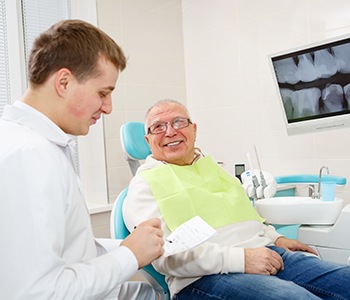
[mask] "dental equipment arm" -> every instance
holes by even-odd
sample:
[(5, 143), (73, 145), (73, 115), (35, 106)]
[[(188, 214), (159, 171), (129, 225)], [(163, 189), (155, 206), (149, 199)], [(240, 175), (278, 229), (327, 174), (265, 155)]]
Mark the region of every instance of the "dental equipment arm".
[(267, 186), (264, 175), (263, 175), (260, 163), (259, 157), (257, 151), (256, 147), (254, 144), (254, 148), (258, 164), (260, 172), (260, 177), (262, 189), (264, 192), (264, 190)]
[[(273, 176), (269, 173), (265, 171), (260, 171), (262, 172), (265, 179), (266, 185), (266, 186), (263, 191), (263, 194), (264, 198), (269, 198), (273, 197), (276, 193), (277, 189), (277, 184), (274, 176)], [(250, 198), (254, 196), (255, 194), (255, 190), (251, 170), (247, 170), (241, 174), (242, 184), (247, 194)], [(259, 172), (259, 170), (252, 170), (254, 173)], [(258, 182), (259, 186), (261, 186), (261, 181), (260, 183)], [(259, 180), (258, 178), (257, 181)]]

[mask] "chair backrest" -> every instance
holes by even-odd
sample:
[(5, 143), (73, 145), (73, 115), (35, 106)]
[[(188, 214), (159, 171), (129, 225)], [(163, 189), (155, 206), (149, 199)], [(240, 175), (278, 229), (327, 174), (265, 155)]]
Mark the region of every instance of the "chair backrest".
[[(121, 125), (120, 132), (121, 144), (130, 168), (133, 175), (135, 175), (137, 169), (140, 165), (140, 160), (144, 160), (151, 152), (148, 144), (145, 138), (145, 132), (144, 123), (140, 122), (128, 122)], [(127, 186), (118, 196), (113, 206), (111, 214), (110, 230), (112, 238), (123, 239), (127, 237), (130, 233), (125, 225), (122, 210), (123, 204), (128, 192)], [(159, 294), (160, 296), (160, 300), (170, 300), (170, 293), (167, 285), (165, 281), (165, 276), (157, 272), (152, 265), (149, 265), (139, 270), (142, 274)]]
[(119, 239), (123, 239), (127, 237), (130, 233), (126, 226), (125, 225), (122, 212), (122, 207), (127, 194), (128, 188), (129, 187), (125, 187), (118, 196), (114, 204), (111, 212), (110, 229), (110, 233), (112, 238)]
[(121, 144), (126, 156), (126, 160), (128, 161), (132, 174), (135, 175), (137, 169), (140, 165), (140, 160), (143, 160), (151, 153), (150, 148), (147, 142), (144, 137), (145, 133), (144, 123), (140, 122), (127, 122), (122, 125), (120, 129)]
[[(113, 206), (111, 214), (110, 227), (111, 237), (118, 239), (123, 239), (127, 237), (130, 233), (125, 225), (122, 212), (122, 207), (128, 191), (128, 188), (125, 188), (118, 196)], [(160, 300), (170, 300), (170, 293), (167, 285), (165, 281), (165, 276), (159, 273), (154, 269), (152, 265), (149, 265), (140, 270), (142, 274), (159, 294), (160, 296)]]

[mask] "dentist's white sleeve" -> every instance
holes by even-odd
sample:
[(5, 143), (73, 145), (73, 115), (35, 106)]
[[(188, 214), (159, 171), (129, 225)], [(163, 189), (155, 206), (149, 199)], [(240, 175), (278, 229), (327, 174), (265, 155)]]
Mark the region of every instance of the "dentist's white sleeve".
[(40, 146), (32, 149), (30, 145), (22, 150), (14, 151), (7, 159), (0, 162), (0, 172), (6, 172), (6, 176), (1, 176), (0, 188), (1, 198), (7, 201), (1, 201), (0, 220), (0, 235), (1, 239), (0, 256), (1, 263), (0, 274), (0, 299), (24, 299), (28, 300), (47, 299), (85, 299), (117, 299), (121, 285), (136, 273), (138, 267), (137, 260), (132, 252), (126, 247), (119, 245), (120, 241), (113, 240), (100, 242), (103, 247), (97, 246), (92, 231), (89, 214), (85, 205), (75, 173), (61, 150), (54, 145), (42, 142)]

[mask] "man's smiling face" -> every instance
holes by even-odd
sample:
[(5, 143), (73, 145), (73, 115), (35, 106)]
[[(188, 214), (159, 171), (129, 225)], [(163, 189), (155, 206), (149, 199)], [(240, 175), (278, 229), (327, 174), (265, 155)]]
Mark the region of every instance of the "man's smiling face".
[(147, 128), (158, 123), (167, 123), (166, 131), (158, 134), (154, 134), (148, 133), (145, 137), (150, 146), (150, 148), (154, 158), (158, 160), (173, 164), (182, 165), (187, 165), (191, 164), (194, 158), (194, 151), (196, 135), (196, 124), (189, 123), (189, 126), (179, 129), (174, 129), (171, 124), (166, 122), (171, 122), (177, 118), (189, 118), (188, 114), (182, 106), (176, 103), (170, 102), (164, 102), (152, 108), (148, 115), (146, 122)]

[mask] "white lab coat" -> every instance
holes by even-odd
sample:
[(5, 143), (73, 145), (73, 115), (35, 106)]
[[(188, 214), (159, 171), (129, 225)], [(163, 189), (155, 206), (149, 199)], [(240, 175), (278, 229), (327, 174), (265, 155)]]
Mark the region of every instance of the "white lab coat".
[(22, 102), (17, 102), (13, 105), (5, 108), (0, 124), (0, 282), (0, 299), (7, 299), (117, 299), (121, 283), (123, 283), (137, 271), (137, 260), (129, 249), (119, 245), (120, 241), (112, 240), (103, 240), (96, 242), (92, 232), (89, 214), (80, 188), (79, 179), (74, 170), (71, 158), (70, 137), (66, 134), (44, 115)]

